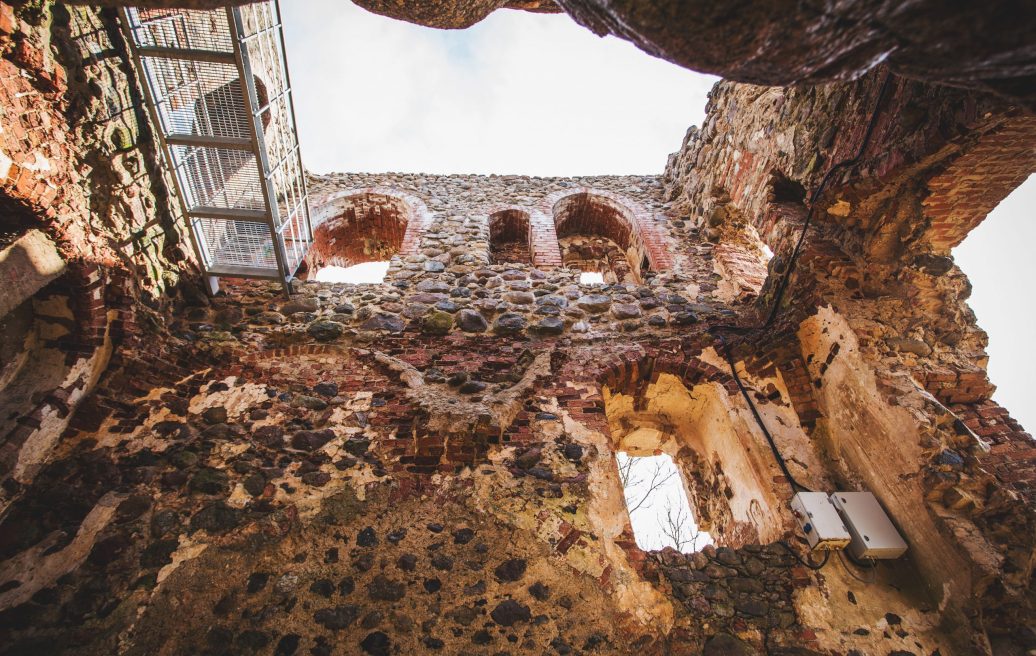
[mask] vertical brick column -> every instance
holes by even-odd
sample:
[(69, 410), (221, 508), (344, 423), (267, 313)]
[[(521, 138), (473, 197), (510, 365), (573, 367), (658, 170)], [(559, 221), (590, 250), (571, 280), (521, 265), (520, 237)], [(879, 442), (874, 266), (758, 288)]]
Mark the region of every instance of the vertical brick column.
[(529, 231), (530, 249), (533, 265), (539, 268), (556, 268), (562, 266), (562, 257), (555, 226), (552, 216), (541, 211), (531, 211), (529, 222)]

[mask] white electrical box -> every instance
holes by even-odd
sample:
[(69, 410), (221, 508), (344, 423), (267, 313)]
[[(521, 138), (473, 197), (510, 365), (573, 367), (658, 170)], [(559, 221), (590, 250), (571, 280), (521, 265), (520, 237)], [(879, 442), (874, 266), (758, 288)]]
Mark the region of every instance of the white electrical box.
[(831, 502), (838, 511), (852, 536), (848, 551), (855, 559), (894, 559), (904, 555), (908, 546), (876, 498), (869, 492), (836, 492), (830, 495)]
[(842, 520), (827, 494), (822, 492), (799, 492), (791, 500), (791, 509), (812, 550), (825, 550), (844, 549), (851, 541), (852, 537), (844, 525)]

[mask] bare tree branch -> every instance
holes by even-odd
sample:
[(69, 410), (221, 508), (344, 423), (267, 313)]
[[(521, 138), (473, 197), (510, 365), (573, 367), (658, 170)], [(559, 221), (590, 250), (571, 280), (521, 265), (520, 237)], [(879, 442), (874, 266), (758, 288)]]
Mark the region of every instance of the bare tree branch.
[(659, 527), (662, 533), (668, 540), (671, 546), (677, 550), (682, 552), (689, 547), (693, 549), (700, 535), (700, 531), (694, 523), (687, 509), (679, 504), (675, 510), (668, 500), (665, 507), (666, 512), (664, 520), (659, 520)]
[[(666, 484), (677, 473), (675, 469), (667, 472), (660, 462), (653, 463), (652, 472), (645, 488), (641, 492), (641, 479), (634, 479), (633, 472), (633, 466), (634, 458), (627, 457), (627, 462), (620, 465), (620, 478), (625, 478), (624, 486), (625, 498), (630, 515), (642, 508), (649, 508), (651, 504), (651, 498), (657, 490)], [(627, 470), (623, 476), (623, 469)]]

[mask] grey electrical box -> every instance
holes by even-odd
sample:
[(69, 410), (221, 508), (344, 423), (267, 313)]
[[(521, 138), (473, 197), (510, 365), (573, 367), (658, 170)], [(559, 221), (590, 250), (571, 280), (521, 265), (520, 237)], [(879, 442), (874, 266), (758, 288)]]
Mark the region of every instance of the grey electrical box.
[(800, 492), (794, 496), (791, 502), (791, 509), (812, 550), (829, 550), (846, 548), (852, 538), (837, 511), (825, 492)]
[(909, 547), (901, 536), (876, 498), (869, 492), (836, 492), (830, 495), (831, 502), (838, 511), (852, 536), (848, 549), (849, 553), (857, 559), (894, 559), (903, 555)]

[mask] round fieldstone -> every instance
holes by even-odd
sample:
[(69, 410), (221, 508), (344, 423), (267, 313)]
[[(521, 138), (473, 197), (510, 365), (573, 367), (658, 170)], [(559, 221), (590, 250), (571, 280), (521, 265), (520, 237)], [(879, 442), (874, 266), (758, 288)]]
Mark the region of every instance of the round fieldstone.
[(321, 342), (327, 342), (332, 341), (340, 337), (345, 332), (345, 326), (341, 323), (333, 321), (323, 320), (319, 320), (314, 322), (307, 327), (307, 334), (314, 339)]
[(365, 321), (361, 326), (362, 330), (385, 331), (395, 333), (402, 332), (405, 326), (403, 320), (398, 316), (391, 314), (380, 312), (375, 314)]
[(504, 313), (497, 318), (493, 326), (493, 332), (499, 335), (513, 335), (518, 334), (524, 330), (527, 322), (523, 316), (515, 313)]
[(672, 317), (672, 323), (676, 325), (688, 325), (697, 323), (699, 319), (695, 313), (687, 311), (675, 313)]
[(606, 312), (613, 302), (609, 296), (600, 294), (591, 294), (579, 297), (576, 302), (577, 306), (589, 312), (596, 313)]
[(412, 319), (417, 319), (426, 315), (431, 309), (429, 305), (422, 303), (409, 303), (404, 309), (402, 313), (405, 318)]
[(291, 446), (296, 449), (306, 451), (312, 451), (321, 448), (335, 437), (334, 432), (330, 428), (317, 431), (310, 431), (306, 430), (296, 432), (292, 437), (291, 442)]
[(494, 622), (502, 626), (509, 627), (519, 622), (528, 622), (531, 618), (530, 608), (512, 599), (506, 599), (497, 605), (490, 614)]
[(361, 641), (360, 645), (364, 652), (373, 656), (389, 656), (391, 649), (391, 640), (386, 634), (380, 631), (376, 631), (369, 634)]
[(228, 414), (226, 408), (221, 406), (216, 406), (205, 409), (202, 413), (202, 419), (208, 424), (213, 425), (227, 422)]
[(478, 381), (469, 381), (462, 384), (458, 389), (459, 392), (466, 394), (471, 394), (481, 392), (485, 390), (487, 386), (486, 382)]
[(486, 320), (478, 311), (468, 309), (464, 309), (457, 313), (456, 320), (456, 324), (462, 331), (472, 333), (478, 333), (485, 332), (488, 327)]
[(539, 321), (531, 330), (536, 333), (543, 335), (558, 335), (564, 333), (564, 321), (558, 317), (548, 316)]
[(402, 582), (396, 581), (382, 574), (378, 574), (367, 587), (368, 591), (368, 595), (371, 599), (383, 601), (397, 601), (403, 598), (406, 592), (406, 585)]
[(279, 308), (281, 313), (285, 315), (289, 315), (301, 312), (316, 312), (320, 309), (318, 299), (312, 298), (299, 297), (291, 300), (285, 303)]
[(502, 582), (511, 582), (520, 580), (523, 577), (527, 567), (527, 563), (525, 559), (510, 559), (505, 561), (495, 568), (494, 573), (497, 579)]
[(425, 316), (422, 322), (422, 329), (425, 333), (433, 335), (444, 335), (448, 333), (452, 327), (454, 322), (453, 316), (449, 313), (437, 310), (433, 310)]
[(532, 293), (523, 291), (511, 291), (503, 294), (502, 298), (507, 302), (519, 305), (528, 305), (535, 302), (535, 297)]
[(634, 303), (619, 303), (613, 305), (611, 309), (613, 315), (618, 319), (629, 319), (641, 316), (641, 310), (640, 306)]
[(332, 607), (324, 608), (315, 612), (313, 617), (316, 622), (329, 630), (336, 631), (344, 629), (354, 622), (358, 615), (359, 611), (358, 607), (353, 605), (339, 605)]

